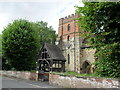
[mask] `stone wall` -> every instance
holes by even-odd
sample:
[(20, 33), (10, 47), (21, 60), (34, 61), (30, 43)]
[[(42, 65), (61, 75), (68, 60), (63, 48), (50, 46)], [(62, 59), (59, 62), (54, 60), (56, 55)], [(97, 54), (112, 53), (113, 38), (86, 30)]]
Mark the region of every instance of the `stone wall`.
[[(75, 36), (75, 39), (73, 36), (71, 39), (71, 36), (69, 41), (66, 40), (68, 39), (64, 39), (62, 43), (62, 48), (63, 54), (66, 59), (65, 67), (66, 71), (74, 71), (79, 72), (80, 70), (80, 62), (79, 64), (80, 60), (80, 37), (79, 36)], [(70, 62), (68, 65), (68, 53), (70, 56)], [(68, 44), (70, 44), (70, 48), (67, 47)]]
[(38, 74), (34, 72), (30, 72), (22, 71), (2, 71), (2, 75), (4, 76), (13, 77), (24, 79), (33, 80), (37, 80), (38, 78)]
[(115, 79), (117, 80), (110, 79), (102, 78), (87, 77), (82, 77), (68, 76), (62, 76), (58, 74), (51, 74), (50, 72), (49, 79), (49, 84), (63, 86), (63, 87), (74, 88), (120, 88), (120, 84), (119, 86), (120, 82), (120, 80)]
[[(94, 66), (95, 65), (91, 64), (95, 62), (95, 57), (94, 56), (96, 49), (87, 48), (89, 49), (85, 48), (87, 49), (81, 49), (80, 58), (81, 56), (81, 63), (80, 61), (81, 66), (79, 67), (83, 68), (83, 64), (86, 62), (88, 62), (90, 66), (90, 68), (89, 72), (92, 73), (94, 72)], [(81, 72), (82, 74), (82, 69)]]
[(89, 49), (85, 48), (87, 49), (81, 49), (81, 54), (80, 52), (81, 56), (82, 63), (85, 61), (87, 61), (91, 63), (94, 63), (95, 61), (95, 59), (94, 54), (96, 50), (94, 49)]

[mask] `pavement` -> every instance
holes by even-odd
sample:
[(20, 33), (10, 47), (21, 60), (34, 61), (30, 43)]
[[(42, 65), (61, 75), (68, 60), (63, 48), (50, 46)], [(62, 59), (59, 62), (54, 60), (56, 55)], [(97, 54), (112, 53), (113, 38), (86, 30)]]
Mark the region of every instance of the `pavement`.
[[(8, 90), (12, 90), (9, 88), (60, 88), (62, 87), (50, 85), (49, 84), (48, 82), (35, 81), (31, 80), (26, 80), (15, 78), (2, 76), (2, 88), (8, 88), (10, 89)], [(0, 75), (0, 77), (1, 77), (1, 76)], [(6, 89), (4, 89), (4, 90), (5, 90)], [(22, 89), (22, 90), (23, 90), (24, 89)], [(27, 89), (25, 89), (25, 90), (26, 90)]]

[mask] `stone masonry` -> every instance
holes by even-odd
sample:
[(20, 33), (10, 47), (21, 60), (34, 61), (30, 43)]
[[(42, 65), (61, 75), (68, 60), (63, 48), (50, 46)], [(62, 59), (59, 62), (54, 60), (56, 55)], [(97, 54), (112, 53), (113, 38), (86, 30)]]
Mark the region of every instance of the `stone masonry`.
[(57, 39), (58, 43), (58, 45), (63, 53), (64, 57), (65, 55), (66, 60), (65, 67), (66, 71), (74, 71), (80, 73), (89, 66), (90, 69), (87, 71), (92, 72), (93, 72), (91, 64), (95, 61), (94, 56), (95, 50), (91, 49), (81, 49), (82, 45), (83, 47), (83, 42), (84, 38), (81, 37), (80, 32), (82, 32), (79, 27), (77, 23), (77, 22), (76, 18), (79, 17), (77, 14), (72, 14), (67, 17), (59, 19), (58, 37)]
[(2, 71), (2, 75), (5, 76), (18, 78), (30, 80), (38, 80), (38, 73), (34, 72), (20, 71)]
[(114, 79), (101, 78), (89, 77), (82, 77), (78, 76), (80, 77), (76, 76), (64, 76), (57, 74), (50, 74), (49, 77), (49, 84), (58, 85), (63, 87), (72, 88), (120, 88), (120, 80)]

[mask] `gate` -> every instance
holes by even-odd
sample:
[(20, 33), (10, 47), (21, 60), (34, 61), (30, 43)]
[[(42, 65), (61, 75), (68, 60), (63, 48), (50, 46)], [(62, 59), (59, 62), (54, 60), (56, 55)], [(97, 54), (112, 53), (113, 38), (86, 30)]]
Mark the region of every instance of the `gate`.
[(38, 80), (44, 81), (48, 81), (49, 77), (50, 65), (48, 61), (46, 60), (41, 60), (39, 64), (38, 78)]

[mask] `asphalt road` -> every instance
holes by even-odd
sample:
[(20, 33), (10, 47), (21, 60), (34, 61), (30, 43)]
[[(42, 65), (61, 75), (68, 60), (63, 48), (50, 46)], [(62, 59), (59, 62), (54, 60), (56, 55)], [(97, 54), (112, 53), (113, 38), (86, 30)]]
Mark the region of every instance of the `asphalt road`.
[[(2, 88), (60, 88), (61, 87), (49, 85), (48, 82), (35, 81), (31, 80), (26, 80), (14, 78), (11, 78), (2, 76)], [(12, 89), (8, 89), (10, 90)], [(1, 77), (1, 76), (0, 75), (0, 77)], [(4, 90), (5, 90), (6, 89), (4, 89)]]
[[(82, 89), (78, 88), (79, 89), (75, 88), (61, 88), (63, 87), (49, 85), (49, 83), (47, 82), (36, 81), (30, 80), (26, 80), (14, 78), (11, 78), (2, 76), (2, 77), (1, 79), (1, 75), (0, 78), (1, 80), (2, 78), (2, 83), (0, 79), (0, 86), (1, 84), (2, 86), (2, 90), (90, 90), (88, 89), (92, 90), (96, 90), (96, 88), (93, 88), (89, 89), (91, 88), (86, 89), (85, 87), (85, 89), (81, 88)], [(111, 88), (112, 89), (108, 88), (104, 89), (106, 88), (101, 89), (103, 88), (97, 89), (98, 90), (119, 90), (114, 88), (113, 89)]]

